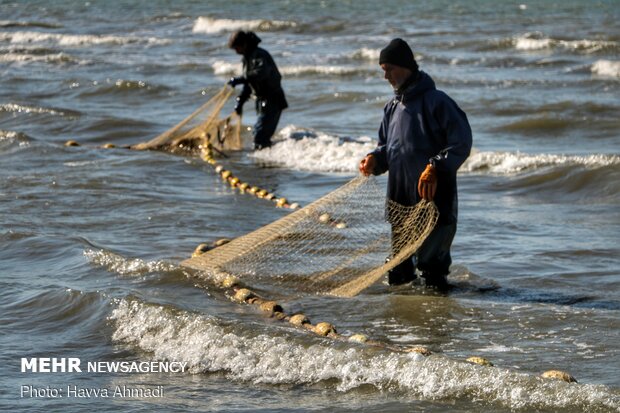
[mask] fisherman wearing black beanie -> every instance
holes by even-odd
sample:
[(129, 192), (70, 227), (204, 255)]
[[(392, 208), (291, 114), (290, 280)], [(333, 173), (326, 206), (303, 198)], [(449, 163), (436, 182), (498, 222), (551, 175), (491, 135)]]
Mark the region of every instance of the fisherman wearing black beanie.
[(399, 38), (395, 38), (385, 48), (381, 50), (380, 55), (379, 63), (385, 72), (385, 79), (388, 80), (398, 94), (404, 90), (410, 85), (417, 80), (419, 73), (419, 69), (412, 50), (406, 42)]
[(415, 59), (412, 51), (408, 44), (403, 40), (399, 38), (395, 38), (380, 52), (379, 65), (387, 63), (410, 69), (414, 75), (417, 75), (418, 70), (418, 65)]
[(265, 50), (257, 46), (262, 41), (253, 31), (237, 31), (231, 35), (227, 46), (243, 56), (243, 76), (231, 78), (228, 84), (234, 87), (239, 84), (243, 85), (242, 93), (236, 98), (235, 112), (241, 117), (244, 104), (253, 92), (256, 97), (257, 120), (252, 131), (254, 140), (254, 149), (261, 149), (271, 146), (271, 138), (277, 127), (281, 113), (288, 105), (281, 84), (281, 75), (271, 55)]
[[(388, 273), (388, 281), (391, 286), (415, 281), (418, 270), (426, 285), (446, 292), (449, 286), (447, 279), (451, 262), (450, 248), (456, 232), (457, 222), (457, 171), (469, 155), (472, 144), (472, 133), (466, 115), (448, 95), (437, 89), (431, 77), (419, 69), (411, 49), (403, 39), (395, 38), (380, 52), (379, 63), (384, 73), (384, 78), (390, 82), (396, 94), (385, 106), (383, 120), (380, 127), (378, 146), (360, 162), (359, 167), (361, 173), (367, 176), (371, 174), (378, 175), (389, 171), (387, 197), (396, 203), (407, 206), (414, 205), (422, 200), (434, 201), (440, 215), (435, 227), (414, 255), (394, 266)], [(393, 256), (398, 254), (397, 246), (402, 242), (398, 225), (387, 210), (387, 220), (393, 224)]]

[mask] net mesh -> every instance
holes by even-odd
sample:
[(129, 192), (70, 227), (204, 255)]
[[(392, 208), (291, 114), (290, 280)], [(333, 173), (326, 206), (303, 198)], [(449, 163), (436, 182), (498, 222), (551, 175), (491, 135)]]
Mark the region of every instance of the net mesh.
[(234, 111), (227, 117), (221, 117), (221, 112), (225, 104), (234, 92), (232, 88), (225, 86), (210, 99), (189, 116), (173, 127), (150, 141), (141, 143), (131, 146), (131, 149), (142, 150), (155, 149), (173, 152), (186, 151), (197, 151), (209, 147), (219, 150), (237, 150), (242, 148), (241, 133), (241, 118)]
[(437, 209), (432, 202), (422, 201), (414, 206), (404, 206), (386, 199), (384, 190), (375, 177), (364, 177), (360, 176), (309, 205), (255, 231), (235, 239), (229, 243), (183, 262), (184, 266), (203, 271), (209, 276), (217, 279), (233, 276), (255, 287), (272, 290), (275, 285), (282, 294), (315, 293), (347, 297), (354, 296), (381, 278), (384, 274), (416, 251), (434, 227), (438, 217)]

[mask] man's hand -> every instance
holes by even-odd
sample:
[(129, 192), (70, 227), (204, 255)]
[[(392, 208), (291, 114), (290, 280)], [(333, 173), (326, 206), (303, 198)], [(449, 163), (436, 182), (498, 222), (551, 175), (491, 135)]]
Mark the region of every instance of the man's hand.
[(238, 116), (242, 117), (243, 108), (243, 104), (240, 102), (238, 100), (234, 108), (234, 112), (236, 112)]
[(361, 173), (365, 176), (368, 176), (372, 174), (375, 168), (376, 161), (374, 155), (370, 154), (360, 161), (359, 165), (359, 169)]
[(240, 117), (242, 116), (243, 108), (243, 106), (245, 102), (245, 100), (242, 100), (241, 97), (237, 97), (235, 100), (236, 102), (234, 108), (234, 112)]
[(229, 85), (233, 87), (233, 89), (236, 85), (241, 84), (245, 84), (246, 82), (245, 78), (241, 77), (233, 77), (226, 83)]
[(418, 184), (418, 192), (422, 198), (428, 201), (432, 201), (435, 195), (437, 187), (437, 178), (436, 171), (434, 165), (428, 164), (423, 172), (420, 177)]

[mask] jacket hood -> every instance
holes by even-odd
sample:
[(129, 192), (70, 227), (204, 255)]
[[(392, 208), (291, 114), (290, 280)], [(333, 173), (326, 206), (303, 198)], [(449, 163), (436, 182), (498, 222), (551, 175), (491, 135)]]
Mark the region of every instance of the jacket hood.
[(436, 89), (435, 83), (431, 77), (423, 71), (420, 71), (418, 79), (409, 86), (401, 93), (397, 93), (397, 96), (401, 101), (403, 98), (408, 100), (427, 91)]

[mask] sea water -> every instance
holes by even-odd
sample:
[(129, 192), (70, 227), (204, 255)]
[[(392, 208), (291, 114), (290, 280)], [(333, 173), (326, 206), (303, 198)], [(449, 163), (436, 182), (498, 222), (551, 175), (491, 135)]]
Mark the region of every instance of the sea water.
[[(620, 411), (620, 98), (620, 4), (616, 1), (459, 2), (285, 1), (34, 1), (0, 1), (0, 358), (0, 406), (7, 411), (317, 411), (399, 412)], [(239, 29), (255, 31), (280, 68), (290, 107), (283, 113), (273, 147), (256, 153), (248, 148), (219, 160), (240, 178), (304, 205), (356, 177), (358, 160), (374, 148), (383, 106), (393, 94), (378, 65), (379, 50), (396, 36), (409, 41), (420, 66), (468, 115), (474, 134), (474, 150), (459, 172), (459, 229), (453, 246), (452, 293), (438, 296), (419, 287), (389, 288), (384, 280), (352, 299), (317, 296), (291, 298), (280, 303), (290, 312), (302, 311), (313, 320), (333, 322), (342, 334), (362, 333), (387, 345), (424, 345), (436, 354), (429, 358), (321, 338), (270, 319), (252, 307), (233, 304), (222, 292), (177, 265), (200, 243), (242, 235), (290, 213), (230, 188), (200, 159), (157, 152), (100, 149), (103, 144), (127, 145), (149, 140), (183, 120), (241, 70), (239, 56), (225, 46), (229, 35)], [(549, 369), (566, 370), (578, 379), (578, 384), (542, 380), (537, 376)], [(32, 371), (33, 363), (49, 369), (62, 358), (78, 360), (81, 371)], [(151, 363), (185, 363), (182, 371), (139, 370)], [(496, 367), (487, 368), (462, 362), (474, 354), (492, 361)], [(256, 118), (249, 101), (244, 112), (244, 137)], [(88, 369), (89, 363), (104, 363), (105, 369)], [(66, 140), (79, 141), (80, 147), (64, 147)]]

